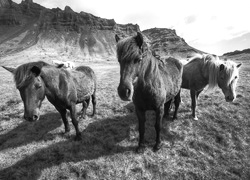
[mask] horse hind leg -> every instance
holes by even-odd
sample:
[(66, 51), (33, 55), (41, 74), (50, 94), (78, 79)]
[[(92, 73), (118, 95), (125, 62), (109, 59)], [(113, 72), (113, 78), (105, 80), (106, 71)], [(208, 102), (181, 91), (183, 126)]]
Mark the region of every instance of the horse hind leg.
[(96, 93), (95, 92), (91, 95), (93, 107), (93, 112), (91, 116), (94, 117), (96, 113)]
[(90, 99), (90, 98), (87, 99), (82, 102), (81, 118), (85, 119), (86, 117), (86, 112), (89, 105)]
[(170, 100), (164, 104), (164, 116), (162, 117), (167, 118), (169, 116), (169, 112), (171, 108), (172, 100), (173, 99)]
[(177, 114), (179, 107), (179, 106), (181, 102), (180, 91), (179, 91), (177, 95), (176, 95), (174, 99), (175, 109), (173, 117), (173, 120), (177, 119)]

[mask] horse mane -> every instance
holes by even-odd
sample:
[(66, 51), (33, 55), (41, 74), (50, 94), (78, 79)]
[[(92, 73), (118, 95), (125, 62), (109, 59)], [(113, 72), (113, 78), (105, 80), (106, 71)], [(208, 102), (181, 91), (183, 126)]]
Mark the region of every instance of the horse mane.
[(218, 56), (213, 55), (209, 54), (205, 54), (207, 55), (203, 55), (204, 65), (205, 66), (208, 68), (209, 76), (209, 80), (208, 89), (211, 90), (215, 88), (218, 84), (218, 78), (220, 70), (220, 65), (222, 64), (224, 65), (224, 69), (222, 70), (226, 73), (225, 81), (228, 86), (232, 80), (232, 79), (234, 76), (233, 75), (236, 71), (236, 63), (232, 61), (229, 60), (227, 61), (220, 60)]
[(125, 38), (121, 40), (117, 43), (117, 56), (118, 60), (121, 59), (130, 60), (128, 59), (133, 59), (137, 57), (138, 57), (138, 50), (137, 46), (138, 47), (136, 42), (134, 38), (135, 37), (129, 37)]
[(32, 67), (36, 66), (40, 68), (40, 70), (43, 66), (48, 65), (48, 64), (42, 61), (37, 61), (39, 62), (34, 62), (28, 63), (21, 65), (15, 70), (14, 79), (14, 80), (16, 84), (16, 88), (19, 89), (25, 86), (30, 83), (31, 80), (33, 79), (32, 72), (30, 71)]

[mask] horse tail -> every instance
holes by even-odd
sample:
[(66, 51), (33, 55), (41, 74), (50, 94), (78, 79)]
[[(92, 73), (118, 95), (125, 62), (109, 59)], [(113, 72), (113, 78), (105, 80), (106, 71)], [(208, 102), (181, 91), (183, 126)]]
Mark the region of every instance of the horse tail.
[(93, 70), (90, 68), (91, 70), (91, 74), (94, 85), (94, 86), (93, 92), (91, 96), (93, 108), (92, 118), (96, 113), (96, 96), (97, 82), (96, 76)]

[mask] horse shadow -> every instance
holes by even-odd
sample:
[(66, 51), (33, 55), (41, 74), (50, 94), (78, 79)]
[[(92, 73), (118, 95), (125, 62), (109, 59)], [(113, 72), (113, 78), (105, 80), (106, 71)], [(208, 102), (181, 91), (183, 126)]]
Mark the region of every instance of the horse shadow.
[(82, 141), (73, 141), (73, 138), (67, 138), (57, 143), (52, 144), (45, 148), (38, 150), (33, 154), (24, 158), (24, 159), (7, 168), (0, 170), (0, 179), (37, 179), (40, 177), (43, 170), (62, 163), (73, 162), (77, 163), (78, 162), (86, 161), (96, 159), (99, 157), (109, 156), (115, 154), (133, 150), (136, 144), (136, 139), (131, 146), (130, 136), (131, 138), (130, 131), (131, 126), (136, 123), (135, 115), (131, 113), (124, 116), (116, 116), (108, 118), (102, 119), (97, 119), (91, 123), (81, 132), (82, 136)]
[(40, 119), (36, 122), (30, 122), (24, 121), (19, 125), (15, 128), (8, 132), (8, 133), (0, 135), (0, 151), (1, 151), (8, 148), (15, 148), (24, 145), (28, 144), (35, 141), (39, 141), (43, 140), (43, 137), (49, 132), (61, 126), (62, 124), (61, 117), (59, 113), (57, 112), (51, 112), (43, 115), (41, 115)]
[[(92, 123), (88, 124), (86, 128), (82, 131), (82, 141), (73, 141), (72, 138), (65, 139), (57, 143), (52, 144), (45, 148), (38, 150), (31, 155), (24, 158), (13, 165), (4, 169), (0, 170), (0, 179), (38, 179), (41, 175), (43, 170), (65, 163), (74, 162), (72, 163), (83, 162), (89, 162), (89, 160), (93, 160), (101, 157), (110, 156), (121, 153), (134, 151), (136, 148), (138, 143), (137, 124), (137, 118), (135, 113), (128, 113), (127, 115), (123, 116), (118, 115), (103, 119), (96, 119)], [(154, 129), (151, 131), (150, 128), (146, 130), (146, 135), (150, 137), (150, 133), (155, 133)], [(148, 141), (153, 142), (155, 141), (152, 138)], [(148, 120), (150, 123), (146, 126), (151, 126), (150, 120)], [(34, 139), (39, 139), (42, 137), (37, 137)]]

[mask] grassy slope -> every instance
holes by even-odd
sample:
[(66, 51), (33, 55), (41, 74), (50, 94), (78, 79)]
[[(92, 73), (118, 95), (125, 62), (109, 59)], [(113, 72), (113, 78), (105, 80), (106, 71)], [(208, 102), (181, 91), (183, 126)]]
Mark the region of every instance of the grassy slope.
[[(132, 103), (120, 101), (116, 91), (119, 81), (119, 68), (117, 63), (87, 63), (95, 70), (98, 79), (97, 98), (97, 115), (93, 118), (81, 119), (79, 123), (83, 138), (80, 142), (73, 141), (75, 131), (71, 123), (71, 131), (69, 135), (63, 135), (64, 127), (60, 117), (53, 106), (45, 99), (41, 110), (43, 114), (38, 122), (30, 123), (23, 120), (23, 106), (18, 93), (14, 86), (11, 74), (0, 67), (0, 100), (0, 179), (250, 179), (250, 91), (249, 79), (250, 75), (250, 61), (245, 60), (241, 71), (237, 89), (238, 97), (234, 103), (226, 103), (220, 89), (213, 92), (203, 92), (199, 99), (197, 112), (200, 120), (194, 122), (191, 118), (189, 91), (182, 90), (182, 102), (179, 113), (179, 119), (170, 124), (171, 135), (166, 132), (167, 122), (164, 118), (164, 128), (162, 134), (164, 147), (157, 153), (152, 152), (152, 147), (155, 141), (154, 116), (153, 112), (147, 112), (146, 137), (149, 146), (143, 154), (136, 154), (134, 150), (138, 142), (137, 120)], [(88, 110), (89, 115), (92, 111), (92, 106)], [(78, 111), (81, 108), (79, 104)]]

